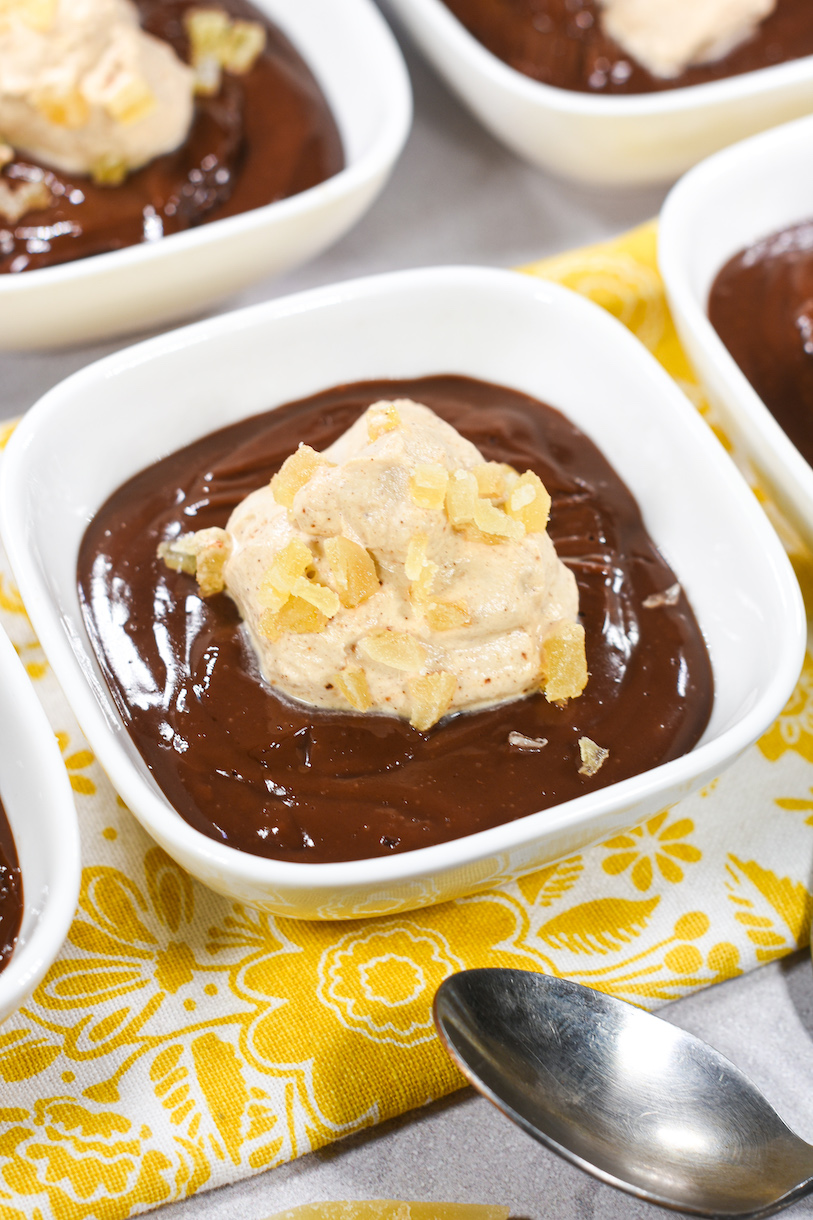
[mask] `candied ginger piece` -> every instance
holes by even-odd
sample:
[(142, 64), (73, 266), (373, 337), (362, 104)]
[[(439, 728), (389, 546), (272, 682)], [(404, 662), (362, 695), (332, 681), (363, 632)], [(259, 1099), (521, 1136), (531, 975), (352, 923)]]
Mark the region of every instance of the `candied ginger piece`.
[(448, 672), (439, 671), (409, 679), (407, 684), (412, 704), (410, 724), (420, 731), (426, 731), (441, 719), (449, 709), (457, 689), (457, 678)]
[(278, 611), (264, 610), (260, 617), (258, 626), (261, 634), (272, 641), (287, 632), (298, 634), (319, 632), (324, 629), (328, 620), (324, 614), (312, 603), (296, 596), (290, 596)]
[(423, 606), (423, 613), (429, 627), (436, 631), (445, 631), (454, 630), (469, 625), (472, 620), (467, 606), (460, 602), (430, 601)]
[(427, 651), (414, 636), (405, 632), (397, 632), (385, 628), (370, 633), (359, 641), (359, 645), (369, 658), (391, 668), (405, 672), (417, 671), (426, 663)]
[(156, 553), (170, 569), (196, 576), (201, 596), (208, 597), (224, 590), (224, 568), (231, 552), (231, 541), (226, 531), (217, 527), (213, 527), (182, 536), (169, 542), (160, 543)]
[(642, 604), (644, 608), (659, 608), (665, 606), (669, 607), (674, 606), (679, 602), (681, 593), (681, 584), (677, 582), (670, 586), (665, 590), (654, 593), (645, 598)]
[(424, 534), (420, 533), (412, 537), (408, 543), (404, 566), (405, 574), (410, 582), (410, 597), (413, 602), (421, 602), (427, 599), (431, 592), (438, 569), (438, 565), (427, 558), (428, 537)]
[(588, 675), (586, 662), (584, 629), (580, 624), (565, 620), (559, 620), (552, 625), (542, 644), (542, 685), (547, 701), (558, 703), (579, 696), (586, 686)]
[(446, 494), (446, 513), (451, 524), (457, 528), (474, 522), (475, 506), (478, 500), (478, 492), (476, 479), (473, 473), (459, 468), (453, 472), (449, 479)]
[(351, 1201), (324, 1202), (301, 1205), (267, 1219), (269, 1220), (508, 1220), (510, 1208), (497, 1205), (487, 1205), (404, 1201), (396, 1200), (371, 1200), (367, 1201)]
[(578, 739), (579, 748), (582, 764), (579, 769), (579, 774), (591, 777), (597, 773), (609, 756), (609, 750), (599, 746), (589, 738), (584, 736)]
[(449, 476), (447, 470), (438, 463), (425, 463), (417, 465), (409, 481), (410, 493), (416, 504), (420, 507), (432, 510), (442, 509), (444, 505)]
[(52, 87), (39, 90), (32, 100), (34, 106), (45, 119), (56, 126), (64, 127), (69, 130), (77, 130), (85, 126), (90, 116), (90, 106), (82, 94), (75, 89), (69, 91), (61, 90)]
[(279, 471), (272, 477), (270, 485), (275, 501), (290, 509), (297, 493), (310, 479), (320, 465), (332, 465), (319, 453), (306, 444), (300, 444), (297, 450), (285, 460)]
[(355, 608), (377, 592), (380, 586), (378, 576), (373, 558), (367, 550), (357, 543), (343, 536), (337, 536), (324, 540), (324, 551), (330, 567), (332, 579), (342, 605), (348, 608)]
[(23, 217), (27, 212), (43, 209), (49, 206), (53, 197), (45, 181), (31, 182), (23, 182), (12, 188), (6, 179), (0, 179), (0, 216), (13, 224)]
[(111, 118), (125, 126), (139, 121), (156, 107), (156, 99), (145, 80), (132, 74), (105, 102), (104, 107)]
[(105, 154), (96, 160), (92, 166), (91, 175), (94, 184), (100, 186), (119, 186), (127, 176), (128, 168), (126, 160), (122, 157), (111, 154)]
[(31, 28), (41, 33), (47, 31), (52, 25), (57, 12), (58, 0), (1, 0), (0, 5), (0, 16), (14, 15)]
[(184, 15), (184, 25), (190, 41), (191, 61), (196, 73), (196, 91), (208, 96), (219, 91), (221, 68), (233, 74), (242, 75), (250, 70), (265, 47), (267, 33), (260, 23), (238, 19), (234, 21), (221, 9), (188, 9)]
[(259, 595), (261, 603), (265, 608), (275, 612), (281, 608), (291, 593), (295, 583), (300, 577), (304, 577), (308, 569), (313, 563), (313, 556), (308, 546), (294, 537), (276, 554), (271, 564), (263, 576), (259, 588)]
[(310, 580), (306, 577), (300, 576), (294, 581), (291, 591), (292, 596), (301, 598), (317, 608), (329, 619), (335, 616), (341, 605), (339, 598), (335, 591), (314, 580)]
[(517, 731), (511, 731), (508, 735), (508, 742), (511, 747), (523, 751), (538, 752), (548, 745), (548, 739), (544, 738), (533, 738), (525, 735)]
[(509, 465), (492, 461), (475, 466), (472, 472), (476, 479), (479, 495), (488, 499), (504, 500), (514, 482), (519, 478), (518, 473)]
[(474, 507), (474, 524), (485, 536), (485, 540), (498, 542), (511, 541), (517, 541), (524, 536), (525, 528), (522, 522), (514, 519), (501, 509), (491, 504), (488, 499), (477, 498)]
[(402, 423), (401, 417), (394, 403), (382, 401), (371, 405), (367, 413), (367, 428), (369, 441), (374, 441), (387, 432), (397, 429)]
[(513, 518), (522, 523), (528, 533), (538, 532), (542, 534), (546, 531), (550, 512), (551, 498), (541, 479), (533, 472), (529, 470), (519, 477), (506, 501), (506, 512)]
[(362, 667), (349, 667), (333, 676), (333, 681), (349, 704), (356, 710), (364, 713), (372, 707), (372, 699), (366, 675)]

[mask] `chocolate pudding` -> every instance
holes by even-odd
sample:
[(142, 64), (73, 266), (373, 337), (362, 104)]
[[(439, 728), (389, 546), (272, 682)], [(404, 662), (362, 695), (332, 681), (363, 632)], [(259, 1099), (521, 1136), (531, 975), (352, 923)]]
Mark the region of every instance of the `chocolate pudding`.
[[(589, 439), (556, 410), (513, 390), (453, 375), (405, 381), (379, 381), (340, 386), (225, 428), (152, 465), (113, 494), (88, 526), (79, 557), (78, 584), (87, 630), (128, 731), (168, 800), (193, 827), (216, 840), (258, 856), (313, 863), (374, 857), (439, 843), (518, 818), (647, 770), (691, 750), (707, 725), (714, 695), (710, 660), (691, 608), (649, 536), (632, 495)], [(590, 677), (584, 694), (559, 707), (538, 694), (484, 710), (451, 715), (425, 733), (396, 716), (323, 711), (282, 699), (262, 680), (233, 603), (224, 593), (202, 601), (194, 577), (168, 569), (155, 552), (171, 533), (225, 525), (234, 507), (270, 477), (302, 440), (319, 451), (339, 437), (372, 402), (409, 397), (429, 407), (475, 444), (485, 458), (536, 472), (553, 497), (549, 531), (559, 556), (576, 576)], [(610, 753), (595, 775), (580, 773), (580, 737)], [(540, 749), (523, 749), (509, 734), (548, 742)]]
[(22, 879), (15, 844), (2, 801), (0, 799), (0, 971), (7, 965), (16, 944), (22, 920), (23, 908), (23, 898)]
[[(90, 178), (62, 173), (20, 157), (5, 167), (4, 176), (12, 183), (43, 178), (53, 197), (49, 207), (28, 212), (14, 225), (0, 218), (0, 272), (20, 273), (134, 245), (256, 208), (298, 193), (329, 178), (344, 167), (340, 135), (326, 101), (310, 70), (282, 32), (245, 0), (217, 1), (230, 16), (262, 23), (267, 33), (266, 47), (245, 75), (223, 74), (221, 88), (214, 97), (198, 96), (192, 126), (184, 143), (175, 151), (158, 157), (116, 186), (96, 185)], [(143, 28), (169, 43), (186, 60), (190, 50), (182, 22), (185, 10), (198, 7), (198, 0), (137, 0)]]
[(606, 95), (647, 93), (685, 87), (736, 75), (813, 54), (813, 8), (808, 0), (778, 0), (775, 11), (760, 24), (757, 34), (715, 62), (689, 68), (668, 80), (654, 75), (636, 61), (602, 30), (601, 10), (597, 0), (443, 0), (447, 7), (488, 50), (517, 70), (538, 81), (564, 89)]
[(808, 221), (771, 235), (735, 255), (718, 273), (709, 295), (708, 310), (711, 323), (757, 393), (807, 461), (813, 464), (813, 221)]

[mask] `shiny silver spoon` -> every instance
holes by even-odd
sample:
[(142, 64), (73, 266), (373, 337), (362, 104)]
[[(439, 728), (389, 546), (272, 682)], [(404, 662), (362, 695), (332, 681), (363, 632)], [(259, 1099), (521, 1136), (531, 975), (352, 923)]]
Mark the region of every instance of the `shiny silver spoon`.
[(445, 1046), (469, 1080), (508, 1117), (545, 1145), (606, 1183), (664, 1207), (708, 1217), (763, 1218), (813, 1193), (813, 1149), (786, 1126), (756, 1087), (731, 1063), (706, 1044), (669, 1023), (624, 1002), (565, 980), (520, 970), (482, 969), (459, 972), (442, 983), (435, 998), (434, 1019)]

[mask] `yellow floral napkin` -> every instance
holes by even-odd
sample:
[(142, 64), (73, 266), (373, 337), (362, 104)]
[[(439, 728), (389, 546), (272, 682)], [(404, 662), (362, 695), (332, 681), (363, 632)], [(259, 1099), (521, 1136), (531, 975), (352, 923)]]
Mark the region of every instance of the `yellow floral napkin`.
[[(813, 864), (813, 665), (809, 658), (798, 690), (780, 720), (735, 766), (701, 793), (610, 840), (496, 891), (407, 914), (351, 923), (307, 924), (272, 918), (217, 897), (193, 881), (147, 838), (114, 793), (78, 730), (29, 625), (4, 557), (0, 555), (0, 618), (25, 662), (58, 736), (74, 789), (82, 834), (84, 872), (79, 909), (63, 952), (33, 997), (0, 1031), (0, 1220), (112, 1220), (253, 1174), (447, 1093), (463, 1083), (433, 1036), (431, 999), (442, 978), (466, 966), (510, 966), (562, 974), (652, 1008), (791, 951), (806, 940), (812, 900), (806, 886)], [(652, 225), (611, 243), (529, 268), (584, 292), (618, 315), (664, 363), (703, 412), (707, 411), (675, 336), (655, 266), (655, 229)]]

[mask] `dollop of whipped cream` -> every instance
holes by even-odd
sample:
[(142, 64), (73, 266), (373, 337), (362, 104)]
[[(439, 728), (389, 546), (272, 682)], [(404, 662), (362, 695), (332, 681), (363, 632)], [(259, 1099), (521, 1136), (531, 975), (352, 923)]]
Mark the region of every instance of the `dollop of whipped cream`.
[(723, 57), (754, 34), (759, 23), (773, 12), (777, 0), (601, 0), (603, 28), (633, 58), (656, 77), (674, 78), (690, 67), (715, 61)]
[(128, 0), (0, 0), (0, 137), (19, 152), (68, 173), (104, 175), (106, 169), (120, 176), (179, 146), (186, 138), (193, 116), (194, 73), (166, 43), (141, 30), (136, 7)]
[(395, 713), (423, 731), (450, 711), (485, 707), (543, 689), (550, 701), (561, 702), (580, 694), (587, 680), (583, 629), (578, 622), (578, 592), (574, 576), (560, 561), (546, 529), (551, 500), (538, 475), (484, 460), (477, 448), (425, 406), (407, 399), (373, 404), (345, 434), (321, 454), (301, 445), (269, 484), (249, 495), (233, 512), (225, 530), (207, 530), (163, 544), (158, 551), (170, 566), (196, 572), (204, 594), (226, 589), (239, 608), (265, 680), (287, 695), (320, 708)]

